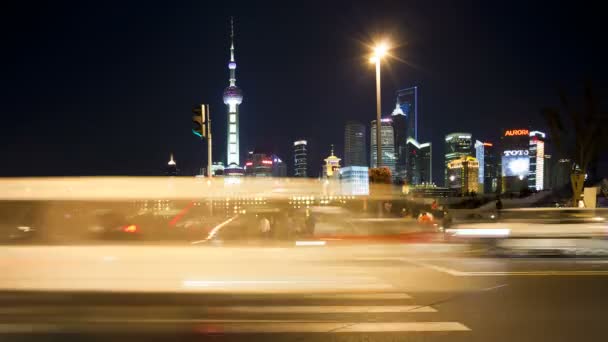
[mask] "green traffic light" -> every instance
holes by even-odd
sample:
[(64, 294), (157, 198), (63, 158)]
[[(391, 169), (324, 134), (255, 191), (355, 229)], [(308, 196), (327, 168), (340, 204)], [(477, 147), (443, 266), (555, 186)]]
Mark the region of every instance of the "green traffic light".
[(202, 138), (202, 134), (199, 132), (193, 129), (192, 128), (192, 132), (193, 134)]

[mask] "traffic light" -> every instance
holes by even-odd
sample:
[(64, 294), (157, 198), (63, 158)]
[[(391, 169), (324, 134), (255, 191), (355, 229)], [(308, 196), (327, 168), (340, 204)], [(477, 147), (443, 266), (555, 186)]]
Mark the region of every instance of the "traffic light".
[(195, 115), (192, 117), (193, 125), (192, 132), (197, 136), (203, 138), (207, 137), (208, 109), (208, 105), (203, 104), (195, 106), (192, 111)]

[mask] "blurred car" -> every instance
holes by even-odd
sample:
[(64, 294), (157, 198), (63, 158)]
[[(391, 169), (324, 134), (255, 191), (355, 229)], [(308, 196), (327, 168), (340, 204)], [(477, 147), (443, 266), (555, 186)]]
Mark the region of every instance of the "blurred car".
[(0, 243), (10, 243), (31, 241), (37, 236), (39, 225), (39, 218), (37, 214), (38, 207), (36, 203), (26, 202), (2, 202), (0, 205), (0, 216), (3, 220), (0, 220)]
[(446, 238), (450, 241), (462, 241), (484, 246), (489, 253), (497, 255), (608, 255), (608, 211), (599, 209), (559, 208), (531, 208), (529, 209), (517, 209), (503, 210), (497, 213), (495, 218), (481, 222), (477, 220), (469, 222), (465, 220), (455, 224), (445, 230)]
[(89, 231), (99, 238), (106, 239), (136, 239), (141, 238), (141, 234), (140, 227), (136, 224), (129, 220), (128, 216), (109, 210), (100, 210), (95, 214), (94, 223), (89, 227)]

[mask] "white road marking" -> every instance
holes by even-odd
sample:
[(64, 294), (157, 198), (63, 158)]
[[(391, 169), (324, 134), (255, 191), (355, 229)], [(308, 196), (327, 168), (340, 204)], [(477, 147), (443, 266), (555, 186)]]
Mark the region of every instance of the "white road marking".
[(409, 263), (458, 277), (480, 277), (485, 276), (489, 277), (500, 276), (608, 276), (608, 270), (570, 270), (572, 271), (565, 270), (561, 271), (557, 270), (523, 271), (475, 271), (471, 272), (465, 271), (461, 271), (449, 268), (415, 260), (402, 258), (403, 261)]
[[(347, 322), (321, 322), (301, 321), (297, 322), (279, 321), (219, 321), (197, 320), (159, 320), (154, 323), (166, 323), (177, 324), (181, 323), (196, 324), (196, 331), (202, 334), (264, 333), (333, 333), (374, 332), (421, 332), (472, 331), (468, 327), (458, 322), (375, 322), (371, 323)], [(25, 333), (89, 332), (98, 332), (110, 330), (119, 332), (134, 331), (145, 331), (149, 332), (175, 329), (175, 327), (160, 324), (144, 327), (136, 325), (140, 323), (152, 323), (148, 320), (128, 320), (92, 322), (84, 322), (77, 324), (29, 324), (25, 323), (5, 324), (0, 324), (0, 333), (4, 334)]]
[(430, 306), (408, 305), (401, 306), (233, 306), (207, 307), (206, 310), (212, 313), (258, 313), (262, 314), (273, 313), (298, 314), (317, 313), (321, 314), (334, 313), (418, 313), (423, 313), (438, 312)]
[(393, 285), (387, 283), (375, 282), (376, 278), (370, 277), (350, 277), (342, 279), (296, 280), (183, 280), (182, 287), (190, 289), (219, 291), (230, 290), (230, 291), (239, 290), (262, 291), (271, 289), (276, 290), (292, 291), (299, 289), (304, 289), (308, 290), (315, 289), (324, 290), (324, 292), (335, 292), (341, 290), (382, 290), (393, 289)]
[(306, 296), (307, 299), (337, 299), (360, 300), (392, 300), (409, 299), (413, 298), (408, 294), (404, 293), (365, 293), (335, 294), (313, 295)]

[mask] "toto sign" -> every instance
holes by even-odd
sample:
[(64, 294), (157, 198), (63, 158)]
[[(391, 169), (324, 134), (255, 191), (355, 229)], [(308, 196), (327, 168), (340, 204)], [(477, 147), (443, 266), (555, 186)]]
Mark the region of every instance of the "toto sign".
[(527, 129), (515, 129), (511, 130), (506, 130), (504, 135), (507, 136), (525, 136), (529, 135), (529, 130)]
[(529, 151), (527, 150), (507, 150), (503, 152), (503, 153), (505, 157), (518, 156), (527, 156), (529, 155)]

